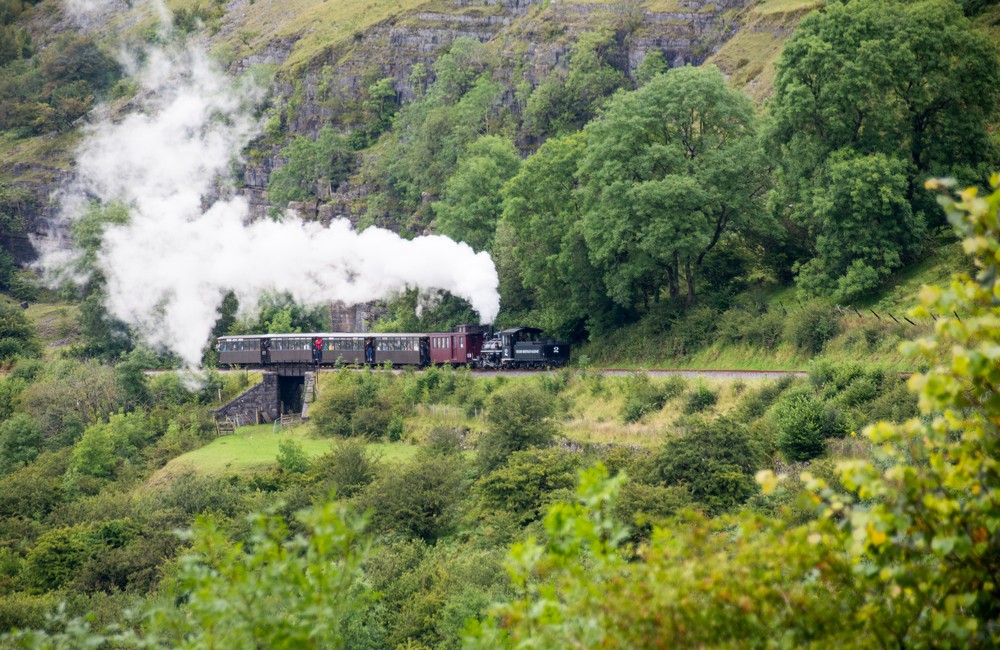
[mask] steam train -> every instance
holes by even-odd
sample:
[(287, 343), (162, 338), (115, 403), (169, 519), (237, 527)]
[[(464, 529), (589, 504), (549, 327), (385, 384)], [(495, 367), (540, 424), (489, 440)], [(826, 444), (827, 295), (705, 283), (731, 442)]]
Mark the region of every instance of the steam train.
[(480, 369), (539, 369), (565, 366), (569, 360), (570, 345), (542, 336), (542, 330), (528, 327), (515, 327), (492, 333), (489, 329), (475, 325), (461, 325), (452, 332), (440, 333), (317, 333), (228, 336), (220, 337), (218, 342), (219, 364), (246, 367), (284, 367), (300, 365), (326, 366), (391, 364), (401, 366), (461, 365)]

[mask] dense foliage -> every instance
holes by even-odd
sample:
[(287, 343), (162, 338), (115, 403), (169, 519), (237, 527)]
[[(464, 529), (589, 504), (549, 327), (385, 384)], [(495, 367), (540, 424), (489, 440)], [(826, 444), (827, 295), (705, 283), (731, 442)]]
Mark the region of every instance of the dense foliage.
[[(924, 372), (906, 381), (882, 367), (818, 358), (805, 378), (720, 384), (576, 370), (530, 377), (478, 377), (465, 370), (344, 369), (323, 375), (307, 426), (282, 432), (273, 458), (249, 468), (207, 468), (170, 462), (190, 450), (265, 436), (258, 428), (219, 441), (209, 411), (250, 386), (247, 374), (209, 375), (199, 387), (175, 375), (145, 375), (160, 360), (132, 343), (124, 326), (106, 319), (100, 273), (80, 293), (82, 342), (63, 358), (46, 358), (29, 311), (0, 300), (0, 304), (0, 643), (15, 647), (396, 647), (925, 646), (991, 647), (1000, 635), (996, 598), (998, 503), (1000, 177), (991, 195), (948, 194), (953, 182), (931, 181), (976, 268), (947, 287), (926, 288), (919, 316), (937, 318), (933, 333), (906, 348)], [(758, 292), (795, 273), (800, 291), (839, 301), (863, 298), (934, 242), (937, 215), (919, 186), (930, 175), (948, 172), (972, 184), (995, 159), (987, 128), (996, 118), (996, 50), (962, 16), (982, 10), (977, 2), (853, 0), (807, 17), (783, 56), (767, 120), (712, 67), (670, 69), (652, 54), (630, 80), (624, 69), (628, 40), (606, 31), (580, 36), (565, 63), (534, 88), (489, 45), (458, 38), (430, 69), (414, 67), (415, 100), (404, 103), (379, 71), (364, 74), (360, 99), (310, 137), (290, 135), (296, 102), (276, 106), (266, 137), (276, 147), (288, 137), (270, 187), (272, 201), (325, 200), (343, 183), (364, 183), (365, 220), (415, 233), (442, 231), (492, 253), (499, 265), (505, 316), (578, 340), (617, 329), (610, 351), (630, 359), (690, 355), (715, 338), (734, 346), (823, 354), (846, 321), (826, 300), (769, 304)], [(59, 131), (109, 91), (119, 71), (99, 45), (81, 36), (35, 47), (17, 21), (29, 4), (0, 0), (0, 126), (18, 137)], [(256, 315), (238, 319), (235, 296), (227, 296), (214, 334), (325, 330), (327, 315), (269, 296)], [(94, 206), (74, 229), (81, 271), (93, 271), (104, 226), (129, 219), (125, 205)], [(420, 298), (411, 291), (389, 313), (397, 329), (438, 329), (469, 318), (468, 307), (446, 296), (429, 317), (411, 315)], [(851, 327), (852, 345), (868, 354), (893, 347), (903, 327), (883, 322)], [(17, 233), (31, 205), (21, 187), (0, 185), (0, 228)], [(225, 7), (217, 2), (177, 14), (183, 30), (217, 23)], [(0, 289), (23, 298), (8, 255), (0, 255)]]
[[(497, 617), (476, 631), (477, 647), (654, 647), (662, 645), (809, 645), (836, 646), (993, 647), (1000, 629), (993, 583), (998, 567), (998, 430), (1000, 367), (998, 316), (1000, 245), (1000, 189), (984, 200), (971, 190), (944, 204), (977, 261), (976, 275), (957, 275), (950, 287), (925, 289), (922, 309), (962, 309), (967, 319), (942, 318), (933, 337), (912, 343), (908, 351), (933, 365), (928, 373), (915, 375), (909, 384), (919, 395), (922, 416), (899, 424), (884, 422), (866, 428), (867, 455), (843, 462), (828, 480), (804, 471), (800, 478), (811, 512), (807, 522), (796, 524), (786, 509), (774, 518), (746, 511), (737, 517), (708, 520), (696, 515), (655, 531), (650, 546), (636, 550), (624, 545), (625, 529), (609, 515), (623, 478), (610, 479), (602, 467), (584, 476), (577, 500), (550, 507), (545, 523), (546, 544), (532, 540), (514, 547), (508, 564), (518, 596), (495, 609)], [(757, 475), (765, 494), (776, 500), (796, 487), (781, 487), (781, 477), (768, 470)]]

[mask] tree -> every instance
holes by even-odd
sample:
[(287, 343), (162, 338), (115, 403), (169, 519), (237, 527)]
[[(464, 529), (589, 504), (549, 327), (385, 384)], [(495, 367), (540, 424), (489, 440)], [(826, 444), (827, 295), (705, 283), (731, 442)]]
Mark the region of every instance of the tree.
[(501, 190), (508, 179), (516, 174), (520, 161), (512, 143), (504, 137), (487, 135), (480, 138), (469, 145), (456, 170), (444, 186), (441, 200), (433, 204), (438, 232), (467, 243), (476, 250), (491, 251), (502, 208)]
[(283, 208), (290, 201), (303, 201), (322, 192), (329, 194), (346, 178), (353, 164), (353, 156), (345, 136), (330, 127), (323, 127), (314, 141), (300, 135), (295, 136), (282, 151), (282, 155), (286, 160), (285, 164), (271, 174), (268, 185), (268, 200), (275, 205)]
[(646, 307), (667, 287), (670, 297), (680, 297), (682, 280), (686, 283), (687, 303), (695, 301), (698, 267), (723, 236), (751, 220), (765, 186), (754, 130), (754, 109), (748, 97), (729, 88), (717, 67), (674, 68), (636, 91), (615, 96), (607, 105), (604, 117), (586, 126), (587, 147), (578, 167), (584, 216), (583, 227), (591, 261), (602, 270), (609, 296), (622, 307)]
[(360, 499), (362, 504), (371, 509), (373, 525), (383, 531), (421, 539), (427, 542), (432, 542), (452, 532), (457, 522), (461, 499), (466, 489), (464, 460), (459, 456), (446, 456), (422, 454), (417, 461), (398, 468), (384, 468), (380, 477), (366, 488)]
[[(1000, 568), (1000, 481), (1000, 303), (1000, 174), (992, 178), (993, 193), (982, 199), (974, 189), (941, 199), (975, 261), (976, 275), (956, 274), (949, 287), (924, 287), (916, 314), (940, 313), (934, 334), (903, 349), (931, 369), (910, 379), (910, 388), (919, 393), (921, 416), (901, 424), (879, 423), (865, 429), (869, 456), (840, 463), (833, 483), (804, 472), (800, 477), (806, 503), (814, 505), (813, 519), (799, 524), (792, 512), (772, 518), (750, 512), (709, 520), (694, 515), (655, 531), (649, 544), (635, 555), (620, 545), (626, 533), (610, 516), (620, 483), (597, 471), (583, 476), (577, 503), (558, 503), (548, 509), (545, 546), (532, 539), (513, 548), (508, 563), (518, 596), (494, 610), (496, 617), (475, 630), (467, 647), (565, 647), (748, 646), (993, 647), (1000, 625), (1000, 609), (992, 589)], [(756, 476), (765, 496), (792, 489), (770, 470)], [(953, 311), (961, 312), (962, 319), (943, 316)]]
[(87, 428), (73, 450), (71, 458), (71, 471), (77, 474), (101, 478), (110, 478), (121, 463), (126, 463), (134, 459), (136, 452), (148, 442), (152, 434), (150, 423), (143, 412), (134, 412), (129, 414), (119, 413), (110, 415), (107, 423), (97, 423)]
[(817, 236), (815, 244), (816, 256), (799, 269), (799, 287), (808, 293), (832, 295), (838, 301), (850, 302), (881, 285), (891, 272), (919, 253), (925, 232), (924, 220), (914, 216), (910, 203), (906, 199), (906, 176), (904, 163), (880, 153), (861, 157), (848, 150), (839, 150), (829, 157), (822, 182), (827, 191), (814, 195), (813, 205)]
[(279, 452), (276, 458), (277, 464), (284, 472), (291, 473), (305, 473), (309, 468), (310, 463), (308, 457), (301, 444), (290, 438), (283, 438), (279, 443)]
[(127, 325), (109, 315), (104, 305), (106, 280), (98, 263), (98, 257), (106, 228), (127, 223), (130, 217), (128, 207), (118, 202), (102, 205), (93, 201), (82, 217), (72, 224), (71, 235), (75, 249), (80, 252), (73, 269), (76, 273), (84, 275), (87, 279), (81, 288), (83, 298), (80, 308), (80, 326), (83, 343), (76, 351), (80, 356), (112, 359), (132, 349), (131, 335)]
[(553, 496), (556, 491), (572, 489), (575, 483), (576, 473), (581, 463), (580, 455), (557, 448), (520, 450), (511, 454), (506, 464), (480, 479), (477, 487), (486, 506), (507, 510), (517, 514), (525, 524), (544, 515), (544, 506)]
[(214, 521), (202, 515), (195, 525), (191, 552), (180, 559), (174, 597), (169, 604), (150, 608), (146, 617), (147, 640), (155, 642), (152, 647), (175, 647), (182, 644), (192, 647), (245, 648), (251, 646), (278, 648), (324, 647), (329, 648), (370, 647), (363, 635), (368, 631), (360, 620), (371, 595), (361, 580), (361, 567), (368, 551), (362, 534), (364, 520), (334, 503), (315, 507), (299, 516), (308, 534), (290, 537), (287, 524), (278, 515), (257, 515), (252, 522), (252, 544), (232, 544)]
[(41, 429), (35, 420), (29, 415), (22, 413), (17, 413), (13, 417), (0, 422), (0, 475), (6, 474), (21, 465), (31, 462), (43, 449), (44, 440)]
[(722, 418), (712, 422), (700, 422), (686, 435), (669, 438), (651, 461), (650, 473), (656, 482), (666, 487), (679, 486), (684, 488), (713, 515), (741, 504), (755, 492), (754, 474), (762, 460), (760, 451), (751, 439), (746, 427), (734, 421)]
[(607, 97), (627, 84), (627, 77), (610, 63), (617, 47), (614, 34), (611, 30), (581, 33), (570, 51), (568, 69), (564, 72), (557, 72), (542, 82), (529, 97), (524, 113), (524, 128), (533, 136), (565, 135), (581, 128), (597, 114)]
[(429, 219), (427, 198), (438, 196), (444, 184), (454, 173), (457, 163), (469, 144), (481, 136), (496, 133), (498, 98), (502, 88), (490, 77), (496, 58), (487, 46), (473, 39), (463, 37), (455, 39), (449, 50), (434, 63), (434, 82), (421, 98), (401, 108), (394, 121), (393, 136), (386, 144), (381, 156), (370, 158), (378, 167), (366, 169), (365, 173), (371, 175), (373, 183), (387, 183), (389, 198), (400, 201), (402, 209), (417, 213), (410, 216), (415, 220)]
[[(523, 162), (519, 172), (505, 185), (502, 222), (513, 229), (512, 246), (497, 250), (499, 268), (514, 264), (523, 287), (531, 294), (538, 325), (553, 334), (581, 339), (586, 328), (599, 331), (618, 321), (615, 305), (608, 298), (601, 271), (591, 263), (582, 225), (583, 214), (577, 190), (576, 171), (585, 149), (585, 138), (578, 133), (548, 140), (536, 153)], [(502, 293), (503, 305), (510, 305), (510, 296)], [(501, 275), (501, 289), (505, 279)]]
[[(987, 126), (995, 113), (1000, 78), (995, 45), (973, 28), (952, 0), (893, 3), (876, 0), (834, 4), (805, 18), (785, 47), (778, 65), (771, 111), (774, 118), (770, 138), (779, 162), (778, 190), (771, 204), (775, 214), (807, 228), (815, 247), (813, 263), (803, 272), (809, 291), (834, 291), (849, 298), (880, 283), (888, 273), (920, 252), (914, 243), (927, 225), (941, 224), (929, 196), (918, 187), (930, 175), (958, 175), (968, 182), (982, 182), (996, 153), (989, 142)], [(889, 246), (884, 258), (858, 247), (856, 220), (865, 219), (865, 238)], [(849, 179), (865, 205), (852, 205), (843, 184)], [(831, 190), (841, 193), (831, 201), (826, 194)]]
[(18, 356), (25, 357), (38, 357), (41, 352), (41, 345), (37, 337), (34, 326), (17, 304), (0, 301), (0, 361), (5, 361)]

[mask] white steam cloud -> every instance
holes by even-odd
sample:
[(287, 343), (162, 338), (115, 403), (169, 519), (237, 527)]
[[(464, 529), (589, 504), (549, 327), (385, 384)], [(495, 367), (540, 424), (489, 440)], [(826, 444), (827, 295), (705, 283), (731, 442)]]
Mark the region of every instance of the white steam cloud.
[(300, 304), (315, 305), (337, 301), (352, 304), (389, 297), (405, 289), (444, 290), (468, 300), (484, 322), (492, 322), (499, 309), (498, 276), (490, 255), (438, 235), (405, 240), (390, 231), (374, 228), (355, 233), (347, 221), (336, 221), (328, 228), (287, 215), (283, 222), (261, 221), (247, 224), (248, 203), (239, 196), (205, 204), (219, 178), (227, 177), (234, 158), (260, 128), (247, 109), (257, 98), (254, 90), (237, 86), (203, 53), (189, 46), (150, 50), (134, 74), (141, 87), (142, 109), (119, 121), (104, 121), (92, 127), (78, 153), (78, 179), (62, 203), (66, 218), (80, 218), (90, 197), (104, 202), (121, 201), (130, 206), (130, 223), (106, 229), (98, 262), (107, 279), (109, 313), (133, 326), (149, 343), (171, 349), (192, 366), (197, 366), (225, 293), (233, 290), (243, 305), (255, 305), (264, 292), (288, 292)]

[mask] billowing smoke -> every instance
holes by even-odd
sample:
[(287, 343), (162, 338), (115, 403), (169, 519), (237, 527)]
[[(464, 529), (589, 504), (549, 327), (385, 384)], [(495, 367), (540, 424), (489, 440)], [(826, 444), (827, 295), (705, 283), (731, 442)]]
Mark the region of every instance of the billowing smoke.
[(248, 109), (258, 98), (254, 90), (238, 86), (203, 53), (190, 46), (169, 46), (148, 51), (134, 74), (140, 85), (141, 109), (118, 121), (105, 120), (91, 127), (78, 153), (78, 179), (62, 203), (68, 220), (81, 217), (88, 198), (126, 203), (132, 212), (129, 224), (107, 228), (98, 262), (107, 279), (108, 312), (133, 326), (149, 343), (171, 349), (191, 365), (197, 365), (225, 294), (233, 290), (243, 305), (254, 305), (265, 292), (288, 292), (301, 304), (314, 305), (337, 301), (351, 304), (389, 297), (410, 287), (423, 291), (444, 290), (468, 300), (484, 322), (492, 322), (499, 310), (498, 276), (490, 256), (438, 235), (405, 240), (390, 231), (374, 228), (355, 233), (347, 221), (336, 221), (328, 228), (287, 215), (284, 220), (247, 223), (248, 203), (240, 197), (220, 199), (206, 206), (207, 198), (218, 194), (216, 183), (230, 175), (235, 156), (260, 129)]

